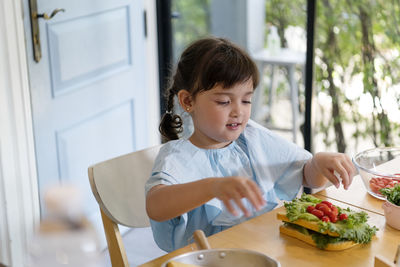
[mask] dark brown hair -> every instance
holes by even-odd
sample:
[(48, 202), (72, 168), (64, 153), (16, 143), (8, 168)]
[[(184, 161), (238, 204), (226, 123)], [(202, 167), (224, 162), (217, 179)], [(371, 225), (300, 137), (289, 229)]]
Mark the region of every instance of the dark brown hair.
[(183, 131), (182, 124), (182, 119), (178, 114), (173, 114), (174, 110), (174, 97), (180, 90), (185, 89), (195, 98), (198, 93), (212, 89), (216, 84), (220, 85), (224, 88), (229, 88), (239, 83), (252, 79), (253, 88), (257, 87), (259, 80), (258, 70), (255, 64), (248, 54), (242, 49), (226, 39), (209, 37), (196, 41), (186, 48), (181, 56), (176, 69), (166, 93), (166, 112), (163, 116), (159, 128), (161, 134), (168, 140), (172, 140), (179, 139), (179, 134)]

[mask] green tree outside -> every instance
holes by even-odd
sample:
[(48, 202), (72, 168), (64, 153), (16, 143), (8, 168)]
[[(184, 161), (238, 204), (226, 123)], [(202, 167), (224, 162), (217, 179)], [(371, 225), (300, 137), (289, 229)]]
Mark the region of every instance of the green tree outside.
[[(327, 147), (335, 143), (337, 151), (344, 152), (348, 149), (349, 140), (344, 131), (344, 124), (352, 124), (351, 138), (355, 139), (355, 145), (361, 140), (369, 140), (376, 146), (394, 146), (399, 143), (400, 109), (400, 57), (399, 53), (400, 39), (399, 31), (400, 5), (399, 1), (365, 0), (346, 1), (342, 0), (318, 0), (317, 5), (315, 44), (315, 74), (314, 91), (316, 96), (323, 94), (329, 99), (330, 105), (318, 105), (318, 111), (329, 119), (318, 121), (314, 130), (325, 135), (324, 141)], [(283, 32), (289, 25), (294, 26), (305, 27), (305, 1), (281, 1), (274, 0), (266, 2), (266, 15), (268, 22), (278, 27), (281, 39), (285, 40)], [(282, 40), (282, 46), (288, 45)]]
[[(319, 119), (313, 126), (315, 133), (321, 135), (326, 147), (342, 152), (353, 150), (366, 149), (366, 147), (357, 148), (358, 144), (366, 141), (375, 146), (399, 146), (400, 136), (400, 2), (379, 0), (317, 0), (315, 43), (314, 102), (316, 106), (313, 115), (319, 114)], [(171, 9), (177, 12), (179, 19), (173, 19), (174, 45), (175, 61), (185, 46), (196, 39), (210, 34), (209, 8), (210, 0), (173, 0)], [(275, 25), (280, 36), (282, 47), (288, 47), (288, 42), (285, 37), (285, 31), (290, 27), (299, 27), (305, 31), (307, 0), (266, 0), (266, 25)]]

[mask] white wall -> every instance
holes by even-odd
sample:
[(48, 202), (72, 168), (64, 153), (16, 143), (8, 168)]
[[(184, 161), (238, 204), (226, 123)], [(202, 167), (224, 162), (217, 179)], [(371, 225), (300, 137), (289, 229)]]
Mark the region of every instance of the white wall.
[[(23, 266), (29, 240), (40, 219), (37, 181), (31, 111), (30, 94), (26, 57), (26, 50), (32, 47), (25, 45), (22, 6), (22, 0), (0, 0), (0, 7), (0, 264), (16, 267)], [(145, 6), (147, 10), (148, 26), (147, 50), (148, 74), (147, 88), (151, 99), (148, 104), (148, 110), (144, 111), (148, 117), (148, 124), (153, 133), (150, 137), (150, 144), (154, 145), (161, 142), (158, 134), (159, 112), (158, 66), (156, 30), (156, 9), (155, 0), (151, 1), (144, 0)]]
[(2, 0), (0, 4), (0, 125), (0, 229), (1, 236), (0, 255), (0, 262), (9, 266), (23, 266), (24, 258), (26, 254), (26, 246), (31, 235), (39, 220), (39, 208), (37, 184), (30, 105), (30, 100), (24, 38), (21, 0)]

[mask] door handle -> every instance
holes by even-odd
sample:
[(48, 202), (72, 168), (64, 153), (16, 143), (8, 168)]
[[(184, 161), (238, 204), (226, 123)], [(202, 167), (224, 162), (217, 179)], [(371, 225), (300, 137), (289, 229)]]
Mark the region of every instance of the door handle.
[(65, 9), (61, 8), (58, 8), (54, 10), (53, 11), (50, 15), (50, 16), (46, 13), (38, 14), (37, 9), (37, 1), (35, 0), (29, 0), (30, 12), (31, 27), (32, 37), (32, 41), (34, 57), (35, 62), (39, 62), (42, 56), (41, 51), (40, 35), (39, 28), (38, 19), (42, 18), (46, 20), (49, 20), (53, 18), (57, 13), (61, 12), (65, 12)]
[(40, 14), (36, 14), (36, 18), (44, 18), (45, 20), (49, 20), (53, 18), (58, 12), (65, 12), (65, 9), (61, 8), (58, 8), (54, 10), (53, 11), (50, 16), (46, 13)]

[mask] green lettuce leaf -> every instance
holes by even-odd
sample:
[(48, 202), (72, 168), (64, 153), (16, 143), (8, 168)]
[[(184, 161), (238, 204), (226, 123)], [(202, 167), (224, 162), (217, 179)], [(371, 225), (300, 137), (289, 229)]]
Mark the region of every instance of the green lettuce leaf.
[(294, 221), (300, 219), (304, 219), (310, 221), (319, 221), (319, 218), (312, 214), (306, 212), (307, 208), (307, 207), (311, 205), (314, 206), (320, 202), (321, 202), (321, 200), (310, 195), (303, 194), (301, 198), (295, 199), (293, 201), (289, 202), (285, 202), (284, 205), (286, 209), (286, 215), (290, 221)]
[[(307, 207), (311, 205), (315, 206), (319, 202), (323, 201), (311, 195), (304, 194), (300, 197), (290, 202), (285, 202), (286, 214), (290, 221), (294, 221), (300, 219), (304, 219), (310, 221), (317, 221), (319, 226), (319, 231), (323, 232), (328, 230), (339, 234), (339, 239), (334, 239), (335, 242), (340, 242), (337, 240), (351, 240), (357, 243), (368, 243), (371, 241), (372, 237), (379, 229), (374, 226), (372, 227), (367, 224), (368, 216), (366, 212), (357, 212), (353, 211), (349, 208), (345, 209), (338, 208), (339, 213), (346, 213), (349, 219), (336, 222), (336, 223), (322, 221), (314, 215), (307, 212)], [(316, 235), (316, 240), (314, 240), (320, 248), (325, 246), (330, 238), (326, 235)]]
[(400, 184), (396, 184), (393, 188), (384, 188), (380, 189), (381, 194), (385, 196), (386, 196), (387, 200), (395, 205), (400, 206)]
[(315, 243), (318, 248), (323, 249), (329, 244), (332, 243), (337, 243), (339, 242), (346, 241), (345, 239), (338, 237), (334, 237), (327, 235), (322, 234), (314, 231), (292, 223), (284, 222), (284, 225), (287, 227), (292, 228), (301, 233), (305, 235), (311, 235), (311, 236)]
[(329, 244), (333, 243), (337, 243), (341, 242), (346, 241), (346, 240), (340, 237), (334, 237), (327, 235), (326, 235), (313, 231), (313, 232), (311, 235), (315, 243), (318, 248), (323, 249)]
[(284, 226), (291, 228), (292, 228), (305, 235), (310, 235), (313, 231), (296, 224), (290, 223), (288, 222), (284, 222)]
[[(376, 232), (379, 229), (374, 226), (371, 226), (366, 223), (359, 223), (355, 224), (353, 223), (349, 224), (348, 222), (344, 221), (338, 221), (337, 223), (325, 222), (320, 221), (319, 225), (321, 233), (322, 232), (327, 230), (338, 233), (340, 237), (347, 240), (351, 240), (357, 243), (368, 243), (371, 241), (372, 237)], [(350, 219), (346, 221), (351, 221)], [(351, 227), (348, 226), (351, 225)]]

